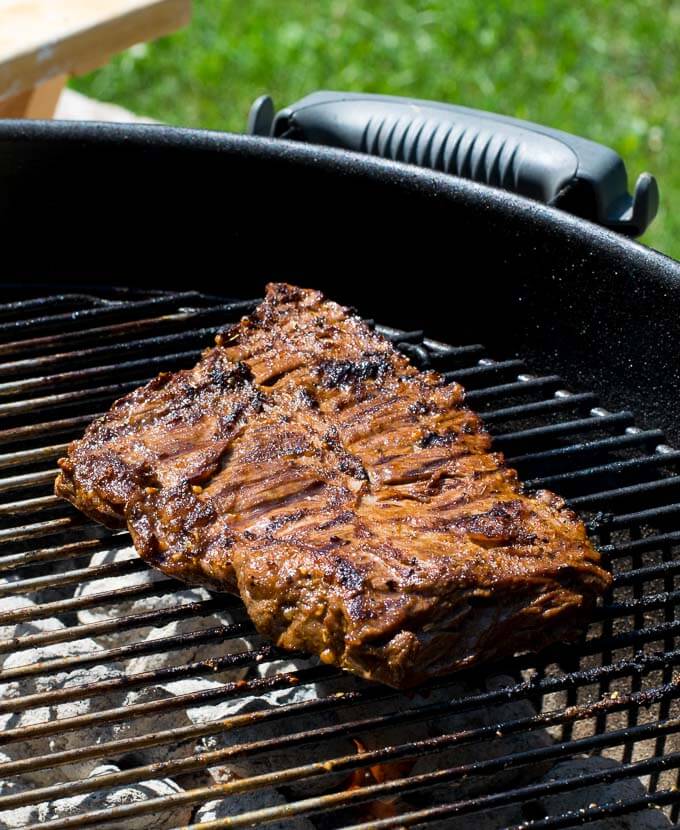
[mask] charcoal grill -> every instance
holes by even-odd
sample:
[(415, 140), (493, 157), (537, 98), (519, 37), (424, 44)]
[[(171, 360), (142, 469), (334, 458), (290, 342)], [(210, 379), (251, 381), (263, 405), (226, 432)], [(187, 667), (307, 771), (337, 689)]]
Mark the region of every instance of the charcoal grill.
[[(0, 816), (30, 827), (335, 827), (559, 828), (621, 816), (658, 828), (677, 823), (680, 810), (680, 692), (678, 635), (680, 504), (678, 392), (680, 380), (679, 264), (578, 217), (472, 182), (345, 151), (291, 142), (157, 127), (6, 122), (0, 125), (0, 208), (3, 212), (4, 291), (0, 351), (0, 662)], [(129, 536), (96, 526), (51, 493), (56, 457), (110, 401), (162, 370), (191, 365), (219, 328), (251, 309), (269, 278), (318, 287), (357, 309), (415, 362), (461, 382), (510, 462), (530, 485), (560, 492), (583, 516), (614, 575), (614, 585), (579, 642), (438, 680), (411, 696), (369, 683), (299, 655), (283, 654), (255, 634), (238, 599), (194, 590), (152, 572), (129, 549)]]
[[(288, 788), (296, 781), (329, 778), (328, 792), (246, 812), (201, 827), (245, 827), (302, 815), (315, 817), (319, 825), (370, 828), (422, 825), (502, 807), (536, 827), (559, 827), (659, 806), (677, 821), (680, 772), (680, 692), (676, 578), (680, 567), (672, 552), (680, 541), (677, 519), (680, 452), (667, 445), (660, 430), (637, 428), (632, 412), (605, 410), (594, 394), (569, 388), (558, 375), (534, 373), (518, 358), (491, 357), (481, 344), (439, 342), (422, 332), (376, 327), (421, 367), (431, 366), (467, 386), (469, 403), (481, 412), (497, 443), (530, 486), (555, 488), (589, 519), (591, 530), (615, 575), (614, 587), (581, 643), (463, 675), (470, 691), (461, 694), (461, 676), (429, 684), (439, 695), (408, 697), (320, 665), (290, 666), (262, 677), (261, 668), (288, 656), (256, 637), (237, 599), (214, 595), (187, 602), (181, 585), (170, 579), (97, 591), (97, 582), (147, 570), (139, 558), (88, 566), (96, 553), (129, 546), (128, 533), (109, 534), (51, 494), (56, 459), (89, 419), (103, 411), (111, 400), (163, 369), (191, 364), (217, 329), (252, 308), (257, 301), (231, 300), (188, 291), (177, 293), (87, 291), (16, 301), (2, 306), (5, 340), (1, 348), (2, 546), (3, 597), (27, 597), (36, 604), (0, 612), (0, 626), (58, 618), (65, 625), (1, 641), (3, 655), (79, 641), (86, 644), (74, 655), (54, 653), (0, 671), (0, 682), (16, 684), (0, 705), (7, 718), (0, 745), (9, 755), (0, 765), (0, 780), (51, 769), (54, 782), (0, 795), (0, 811), (161, 778), (195, 782), (188, 789), (99, 811), (87, 810), (40, 823), (43, 828), (96, 827), (187, 805), (192, 806), (256, 788)], [(175, 712), (322, 681), (325, 692), (317, 698), (278, 704), (262, 712), (164, 727)], [(147, 747), (165, 747), (276, 720), (280, 734), (186, 754), (149, 764), (138, 761)], [(266, 774), (197, 786), (198, 774), (241, 758), (303, 747)], [(96, 703), (113, 690), (158, 689), (160, 684), (205, 676), (225, 681), (208, 688), (111, 708)], [(523, 716), (450, 731), (451, 716), (524, 700), (533, 708)], [(399, 760), (430, 756), (433, 766), (427, 773), (367, 776), (362, 786), (347, 788), (346, 776)], [(545, 769), (572, 756), (595, 753), (617, 762), (581, 775), (550, 780)], [(95, 702), (87, 713), (20, 724), (21, 714), (86, 698)], [(159, 730), (116, 739), (93, 740), (98, 728), (157, 716)], [(84, 672), (73, 685), (52, 687), (45, 680), (58, 674), (116, 663), (123, 669), (114, 676), (92, 681)], [(64, 781), (59, 768), (90, 760), (119, 762), (118, 771)], [(451, 766), (451, 748), (504, 741), (505, 752)], [(633, 780), (628, 798), (592, 803), (593, 785)], [(117, 605), (161, 594), (178, 597), (156, 610), (118, 614)], [(373, 749), (336, 754), (334, 739), (373, 735)], [(134, 633), (182, 619), (182, 633), (150, 640)], [(159, 669), (127, 672), (130, 659), (161, 653), (167, 657)], [(574, 814), (550, 811), (550, 795), (571, 791)], [(394, 741), (413, 724), (427, 724), (428, 736), (416, 741)], [(456, 782), (478, 778), (479, 794), (456, 798)], [(517, 736), (541, 731), (551, 739), (524, 750)], [(378, 818), (364, 807), (375, 800), (392, 804), (394, 814)], [(522, 784), (492, 785), (497, 776), (520, 768)], [(232, 624), (198, 624), (226, 608), (234, 618)], [(73, 748), (50, 750), (52, 739), (72, 732)], [(225, 656), (199, 659), (208, 644), (225, 644)], [(513, 681), (496, 688), (486, 686), (487, 676), (500, 674)], [(172, 657), (190, 646), (198, 659), (183, 664)], [(11, 747), (31, 739), (33, 754), (11, 753)], [(95, 608), (102, 619), (84, 624), (77, 615)], [(338, 722), (315, 724), (318, 714), (334, 712)], [(106, 648), (91, 649), (105, 634), (114, 637)], [(371, 715), (366, 703), (391, 701)], [(114, 643), (121, 632), (131, 633), (122, 646)], [(244, 671), (237, 681), (227, 679), (236, 668)], [(629, 509), (641, 495), (645, 509)], [(86, 595), (76, 589), (85, 582), (92, 588)]]

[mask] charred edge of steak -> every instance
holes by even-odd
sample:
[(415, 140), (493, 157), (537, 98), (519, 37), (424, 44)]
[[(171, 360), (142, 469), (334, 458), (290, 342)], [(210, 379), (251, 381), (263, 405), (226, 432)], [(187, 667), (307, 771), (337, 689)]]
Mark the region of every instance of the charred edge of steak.
[[(237, 592), (235, 575), (231, 566), (220, 554), (232, 547), (237, 538), (226, 526), (214, 533), (215, 509), (210, 502), (198, 497), (187, 481), (178, 485), (153, 492), (155, 488), (148, 488), (146, 492), (131, 500), (126, 508), (127, 522), (135, 547), (142, 558), (166, 574), (190, 584), (206, 586), (217, 591)], [(214, 572), (207, 566), (206, 555), (213, 560)], [(173, 517), (181, 517), (181, 521), (172, 521)]]
[(365, 481), (370, 480), (366, 470), (358, 457), (347, 451), (341, 441), (340, 436), (336, 427), (331, 427), (323, 434), (322, 439), (325, 446), (334, 453), (337, 458), (338, 469), (354, 478)]
[(253, 312), (241, 318), (239, 322), (231, 325), (220, 331), (216, 336), (215, 341), (218, 346), (225, 346), (236, 345), (248, 331), (271, 326), (275, 323), (281, 314), (282, 309), (299, 304), (313, 305), (320, 304), (324, 301), (323, 295), (317, 291), (301, 288), (284, 283), (269, 283), (266, 287), (266, 293), (264, 299)]
[(244, 362), (239, 362), (232, 367), (226, 367), (220, 362), (216, 363), (211, 367), (209, 375), (211, 383), (219, 388), (227, 390), (234, 389), (241, 387), (253, 381), (253, 376), (250, 367)]
[(298, 390), (297, 399), (301, 406), (313, 410), (319, 410), (319, 402), (313, 390), (307, 387), (303, 387)]
[(69, 458), (59, 458), (58, 463), (61, 469), (56, 478), (54, 490), (56, 495), (70, 502), (90, 518), (111, 529), (118, 529), (126, 527), (126, 521), (123, 505), (118, 511), (112, 503), (100, 497), (93, 491), (89, 491), (85, 498), (73, 473), (73, 466)]
[(385, 376), (393, 371), (393, 366), (388, 353), (374, 353), (365, 355), (362, 359), (357, 361), (345, 360), (329, 360), (321, 362), (318, 366), (317, 370), (322, 386), (327, 389), (342, 387), (346, 388), (370, 380), (381, 381)]

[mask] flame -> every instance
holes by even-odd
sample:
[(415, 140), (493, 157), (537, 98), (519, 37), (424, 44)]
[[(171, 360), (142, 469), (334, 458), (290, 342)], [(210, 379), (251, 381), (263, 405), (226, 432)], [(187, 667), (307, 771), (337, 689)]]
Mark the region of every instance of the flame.
[[(412, 768), (414, 761), (410, 760), (400, 760), (361, 768), (353, 771), (346, 789), (350, 791), (374, 784), (380, 784), (406, 775)], [(392, 798), (380, 799), (365, 805), (365, 810), (370, 818), (390, 818), (399, 815), (395, 803), (399, 797)], [(358, 738), (352, 738), (359, 755), (367, 753), (366, 745)]]

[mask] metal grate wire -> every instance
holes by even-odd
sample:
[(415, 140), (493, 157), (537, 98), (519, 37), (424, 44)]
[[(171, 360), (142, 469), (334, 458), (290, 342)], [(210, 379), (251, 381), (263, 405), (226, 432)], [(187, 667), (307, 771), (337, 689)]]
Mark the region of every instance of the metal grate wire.
[[(660, 431), (635, 427), (633, 413), (605, 411), (592, 393), (567, 390), (558, 375), (536, 375), (518, 358), (489, 355), (480, 344), (447, 345), (415, 332), (375, 326), (420, 366), (434, 368), (465, 385), (469, 404), (482, 415), (497, 444), (528, 486), (553, 488), (581, 512), (615, 576), (613, 587), (581, 642), (435, 681), (410, 697), (298, 656), (282, 653), (256, 634), (238, 599), (194, 590), (149, 571), (128, 549), (130, 538), (95, 525), (51, 494), (56, 458), (114, 399), (162, 370), (190, 366), (218, 329), (254, 307), (256, 301), (231, 301), (199, 294), (107, 291), (27, 298), (0, 306), (4, 335), (0, 354), (0, 826), (82, 827), (193, 826), (203, 828), (263, 826), (380, 828), (413, 826), (464, 827), (469, 819), (487, 827), (564, 828), (652, 810), (665, 827), (678, 820), (680, 771), (680, 584), (680, 452), (666, 445)], [(97, 801), (97, 795), (137, 786), (134, 800)], [(204, 804), (221, 800), (222, 809), (198, 825)], [(267, 699), (267, 707), (238, 708), (239, 701)], [(161, 792), (145, 786), (148, 781), (166, 781)], [(275, 792), (274, 801), (258, 800), (259, 794)], [(95, 778), (84, 772), (99, 764)]]

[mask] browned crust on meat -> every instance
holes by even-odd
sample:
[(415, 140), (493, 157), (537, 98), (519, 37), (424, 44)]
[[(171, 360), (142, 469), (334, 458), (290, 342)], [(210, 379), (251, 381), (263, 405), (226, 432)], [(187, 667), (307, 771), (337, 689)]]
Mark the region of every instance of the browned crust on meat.
[(99, 521), (113, 527), (128, 525), (139, 554), (156, 568), (186, 581), (240, 594), (257, 629), (285, 648), (306, 650), (355, 673), (401, 687), (490, 658), (540, 647), (573, 634), (610, 581), (580, 522), (558, 497), (545, 491), (528, 496), (492, 445), (477, 416), (463, 406), (463, 389), (432, 372), (421, 373), (356, 316), (314, 291), (278, 284), (268, 286), (266, 299), (253, 314), (221, 333), (194, 369), (163, 375), (119, 401), (70, 446), (56, 483), (56, 492)]

